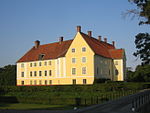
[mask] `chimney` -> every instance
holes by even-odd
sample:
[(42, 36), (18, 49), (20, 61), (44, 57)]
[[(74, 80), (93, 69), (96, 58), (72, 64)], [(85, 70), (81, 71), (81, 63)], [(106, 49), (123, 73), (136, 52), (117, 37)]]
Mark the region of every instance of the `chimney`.
[(62, 41), (63, 43), (63, 37), (59, 37), (59, 43), (60, 45)]
[(107, 43), (107, 38), (104, 38), (104, 42)]
[(40, 42), (41, 41), (37, 40), (33, 43), (35, 43), (35, 48), (38, 48), (40, 44)]
[(88, 36), (91, 37), (92, 37), (92, 31), (88, 31)]
[(98, 36), (98, 40), (101, 41), (101, 36)]
[(115, 41), (112, 41), (112, 45), (115, 46)]
[(77, 26), (77, 32), (81, 32), (81, 26)]

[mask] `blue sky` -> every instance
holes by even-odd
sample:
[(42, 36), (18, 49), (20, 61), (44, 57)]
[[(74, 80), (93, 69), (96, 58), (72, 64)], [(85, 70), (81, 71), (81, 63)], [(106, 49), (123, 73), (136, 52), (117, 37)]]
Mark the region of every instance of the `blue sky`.
[(100, 35), (107, 38), (110, 43), (114, 40), (117, 48), (123, 48), (126, 50), (127, 60), (127, 66), (135, 67), (136, 65), (140, 63), (140, 60), (134, 61), (137, 59), (132, 55), (135, 50), (134, 40), (134, 36), (140, 32), (149, 32), (149, 25), (138, 26), (138, 18), (131, 19), (131, 17), (123, 18), (122, 13), (129, 9), (133, 9), (136, 8), (134, 4), (129, 3), (128, 0), (0, 0), (0, 65), (1, 67), (5, 65), (11, 64), (15, 64), (16, 61), (22, 56), (33, 46), (35, 40), (40, 40), (42, 45), (44, 44), (58, 41), (58, 37), (63, 36), (65, 40), (71, 39), (75, 36), (76, 32), (76, 25), (82, 25), (82, 31), (86, 33), (89, 30), (91, 30), (94, 37)]

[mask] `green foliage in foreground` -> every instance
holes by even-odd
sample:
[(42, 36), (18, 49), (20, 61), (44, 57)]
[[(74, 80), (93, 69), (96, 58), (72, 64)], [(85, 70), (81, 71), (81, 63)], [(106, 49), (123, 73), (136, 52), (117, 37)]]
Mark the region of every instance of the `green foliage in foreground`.
[(12, 85), (15, 86), (16, 84), (16, 65), (9, 65), (5, 66), (1, 68), (0, 69), (0, 86), (4, 85), (3, 86), (5, 85), (6, 86)]
[(1, 86), (0, 89), (1, 95), (0, 99), (2, 102), (11, 103), (9, 102), (15, 103), (13, 102), (25, 103), (29, 103), (34, 104), (32, 103), (41, 104), (60, 105), (72, 105), (76, 104), (76, 98), (80, 98), (81, 100), (82, 101), (78, 103), (83, 103), (84, 106), (85, 104), (85, 99), (86, 101), (86, 105), (91, 105), (94, 100), (95, 103), (98, 99), (98, 101), (109, 100), (113, 99), (118, 98), (121, 96), (135, 93), (135, 91), (141, 90), (148, 87), (149, 85), (149, 83), (137, 83), (119, 82), (113, 82), (109, 83), (103, 83), (91, 85), (82, 85), (62, 86), (18, 86)]
[(127, 81), (141, 82), (150, 82), (150, 65), (146, 65), (142, 66), (139, 65), (139, 67), (138, 65), (135, 71), (136, 72), (128, 71), (127, 74), (127, 79), (128, 77)]

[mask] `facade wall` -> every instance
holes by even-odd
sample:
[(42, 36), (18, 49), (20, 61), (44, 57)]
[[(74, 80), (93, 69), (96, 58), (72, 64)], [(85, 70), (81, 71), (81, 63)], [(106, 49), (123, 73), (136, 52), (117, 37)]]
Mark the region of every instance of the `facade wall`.
[(102, 79), (103, 78), (113, 80), (113, 71), (112, 64), (112, 62), (113, 64), (112, 59), (101, 57), (103, 56), (95, 55), (94, 58), (94, 74), (96, 79)]
[[(66, 56), (66, 60), (67, 66), (66, 64), (67, 72), (67, 76), (73, 78), (71, 79), (82, 78), (86, 79), (88, 85), (89, 84), (93, 84), (94, 78), (94, 53), (86, 42), (82, 37), (79, 32), (78, 34), (77, 32), (77, 34), (74, 40), (69, 48), (67, 53)], [(83, 74), (82, 72), (82, 68), (86, 67), (84, 68), (86, 68), (86, 74)], [(76, 70), (76, 74), (72, 74), (72, 68), (75, 68)], [(72, 63), (72, 58), (76, 58), (75, 63)], [(82, 58), (85, 57), (86, 61), (84, 62), (82, 62)], [(83, 53), (82, 48), (86, 48), (86, 51), (84, 52)], [(82, 84), (82, 81), (78, 81), (80, 82), (77, 82), (77, 84)], [(72, 49), (75, 49), (75, 52), (72, 52)]]
[(124, 81), (124, 68), (126, 68), (122, 65), (124, 65), (123, 60), (124, 59), (115, 59), (113, 60), (114, 64), (114, 81)]

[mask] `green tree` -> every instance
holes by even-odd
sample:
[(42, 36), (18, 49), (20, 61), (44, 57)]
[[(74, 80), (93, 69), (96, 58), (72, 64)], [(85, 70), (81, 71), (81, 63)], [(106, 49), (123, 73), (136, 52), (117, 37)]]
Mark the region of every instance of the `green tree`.
[(5, 85), (5, 86), (8, 85), (6, 86), (12, 85), (16, 85), (16, 65), (9, 65), (5, 66), (1, 68), (0, 69), (0, 86)]
[(133, 77), (133, 81), (142, 82), (150, 82), (150, 65), (147, 65), (141, 66), (140, 65), (136, 67), (136, 71), (134, 73)]
[[(136, 35), (135, 38), (135, 44), (137, 49), (136, 52), (133, 53), (134, 56), (138, 57), (142, 60), (142, 64), (150, 64), (150, 34), (146, 33), (140, 33)], [(137, 8), (137, 9), (128, 10), (128, 13), (130, 13), (138, 15), (140, 17), (142, 17), (139, 23), (139, 25), (145, 24), (149, 25), (150, 23), (150, 0), (128, 0), (128, 1), (133, 3), (136, 4)]]
[(133, 55), (137, 57), (139, 56), (142, 61), (143, 64), (150, 64), (150, 35), (147, 33), (139, 33), (137, 36), (136, 34), (135, 43), (137, 49), (136, 52), (135, 51)]
[(129, 2), (131, 2), (135, 4), (136, 4), (137, 8), (137, 9), (128, 10), (128, 13), (130, 13), (138, 15), (139, 17), (143, 17), (145, 18), (141, 18), (140, 23), (139, 21), (139, 25), (144, 24), (150, 24), (150, 0), (129, 0)]

